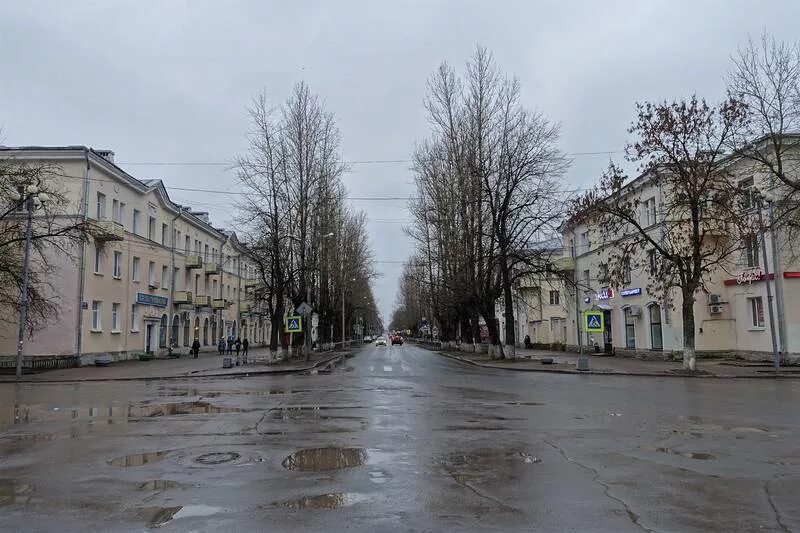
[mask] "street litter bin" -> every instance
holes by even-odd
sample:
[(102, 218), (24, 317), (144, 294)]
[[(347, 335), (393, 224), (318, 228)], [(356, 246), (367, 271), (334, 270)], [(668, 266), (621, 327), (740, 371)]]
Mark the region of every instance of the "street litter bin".
[(230, 357), (224, 357), (223, 360), (223, 368), (232, 368), (233, 364), (232, 363), (232, 358)]

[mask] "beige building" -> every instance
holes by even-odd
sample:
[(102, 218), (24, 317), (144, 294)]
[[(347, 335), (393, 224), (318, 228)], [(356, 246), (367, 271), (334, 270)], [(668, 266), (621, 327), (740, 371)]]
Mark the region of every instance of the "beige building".
[[(253, 344), (266, 338), (267, 317), (254, 308), (250, 290), (254, 285), (255, 270), (234, 234), (212, 227), (207, 214), (172, 202), (161, 180), (138, 180), (116, 165), (113, 152), (77, 146), (52, 148), (33, 147), (3, 148), (0, 156), (55, 164), (62, 170), (51, 185), (66, 193), (73, 213), (84, 217), (100, 230), (101, 235), (76, 249), (73, 257), (53, 256), (50, 263), (57, 268), (52, 285), (60, 304), (60, 315), (49, 325), (24, 341), (25, 358), (61, 358), (72, 362), (91, 363), (96, 355), (108, 354), (117, 359), (132, 358), (143, 352), (163, 354), (170, 348), (186, 351), (196, 338), (201, 345), (215, 347), (221, 336), (247, 336)], [(17, 326), (0, 328), (0, 355), (16, 354)]]
[[(565, 249), (564, 265), (569, 265), (579, 286), (577, 314), (574, 291), (567, 299), (567, 344), (572, 348), (577, 347), (576, 317), (589, 310), (603, 311), (605, 331), (600, 333), (581, 332), (581, 343), (591, 351), (659, 358), (682, 352), (683, 342), (680, 291), (676, 287), (664, 294), (652, 294), (648, 289), (651, 279), (652, 260), (649, 254), (627, 272), (623, 283), (613, 287), (600, 281), (607, 278), (603, 264), (613, 250), (613, 245), (604, 245), (596, 227), (582, 223), (567, 228), (563, 234)], [(758, 240), (741, 241), (741, 251), (710, 275), (706, 283), (707, 292), (697, 294), (694, 306), (696, 330), (696, 347), (698, 357), (730, 354), (751, 359), (772, 359), (772, 347), (763, 259)], [(772, 300), (776, 331), (782, 352), (794, 358), (800, 350), (800, 266), (787, 250), (787, 235), (779, 230), (775, 236), (778, 242), (779, 276), (771, 281), (773, 295), (781, 287), (784, 301), (783, 327), (779, 327), (777, 299)], [(666, 191), (652, 184), (646, 174), (626, 185), (623, 192), (641, 201), (640, 223), (657, 237), (664, 225), (661, 208)], [(740, 187), (780, 191), (764, 177), (752, 172), (747, 162), (731, 161), (731, 167)], [(774, 278), (775, 266), (769, 232), (766, 238), (770, 277)]]

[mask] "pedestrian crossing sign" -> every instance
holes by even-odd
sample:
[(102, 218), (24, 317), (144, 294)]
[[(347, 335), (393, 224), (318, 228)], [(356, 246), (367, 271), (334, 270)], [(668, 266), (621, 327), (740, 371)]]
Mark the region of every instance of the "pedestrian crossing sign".
[(584, 326), (585, 331), (590, 332), (604, 332), (604, 316), (602, 311), (588, 311), (584, 313), (584, 317), (585, 321)]
[(285, 332), (290, 333), (297, 333), (302, 332), (302, 320), (300, 316), (286, 316)]

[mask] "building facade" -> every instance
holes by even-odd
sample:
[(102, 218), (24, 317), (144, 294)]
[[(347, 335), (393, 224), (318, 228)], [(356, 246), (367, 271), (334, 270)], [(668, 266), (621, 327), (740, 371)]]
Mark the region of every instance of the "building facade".
[[(234, 234), (212, 227), (207, 214), (172, 202), (161, 180), (138, 180), (115, 164), (112, 152), (78, 146), (54, 148), (28, 147), (3, 149), (0, 156), (57, 165), (60, 170), (48, 185), (61, 191), (68, 197), (70, 214), (78, 214), (95, 227), (96, 237), (77, 247), (71, 257), (53, 254), (49, 262), (56, 270), (52, 288), (59, 303), (60, 313), (51, 323), (24, 341), (24, 356), (73, 358), (84, 364), (91, 363), (96, 355), (107, 354), (118, 360), (133, 358), (142, 353), (165, 354), (171, 349), (186, 351), (196, 338), (202, 346), (215, 347), (220, 337), (249, 335), (251, 343), (262, 341), (267, 317), (256, 313), (249, 290), (255, 271)], [(16, 354), (16, 325), (0, 328), (0, 355)]]

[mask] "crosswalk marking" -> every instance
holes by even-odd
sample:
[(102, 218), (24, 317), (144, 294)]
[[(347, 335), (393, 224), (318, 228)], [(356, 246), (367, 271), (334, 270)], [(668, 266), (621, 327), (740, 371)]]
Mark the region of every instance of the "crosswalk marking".
[(391, 372), (392, 370), (392, 366), (385, 365), (383, 368), (384, 372)]

